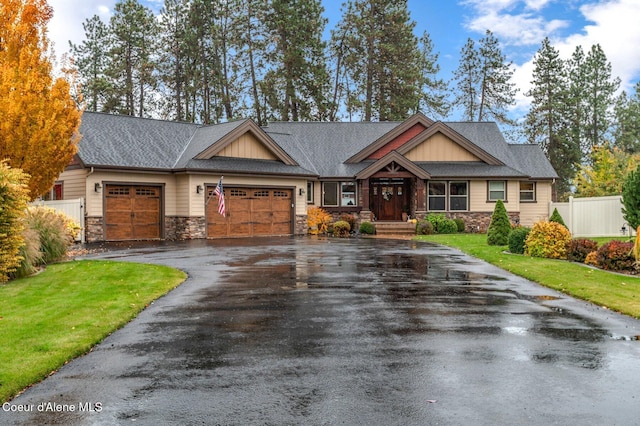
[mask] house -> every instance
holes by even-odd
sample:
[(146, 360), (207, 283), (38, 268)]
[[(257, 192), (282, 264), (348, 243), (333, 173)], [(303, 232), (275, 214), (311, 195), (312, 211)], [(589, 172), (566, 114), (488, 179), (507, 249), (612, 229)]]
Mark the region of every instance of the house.
[[(213, 125), (203, 125), (85, 112), (80, 129), (83, 136), (75, 159), (60, 176), (55, 189), (65, 199), (83, 197), (85, 201), (87, 241), (155, 239), (182, 239), (307, 234), (307, 208), (318, 205), (337, 217), (345, 213), (353, 214), (361, 221), (401, 221), (404, 213), (416, 218), (435, 212), (464, 219), (468, 230), (486, 230), (497, 199), (503, 200), (512, 221), (527, 225), (547, 217), (548, 205), (552, 198), (552, 184), (557, 175), (538, 145), (507, 144), (495, 123), (433, 121), (420, 113), (402, 122), (276, 122), (262, 128), (249, 119)], [(214, 190), (222, 175), (227, 216), (220, 215)]]

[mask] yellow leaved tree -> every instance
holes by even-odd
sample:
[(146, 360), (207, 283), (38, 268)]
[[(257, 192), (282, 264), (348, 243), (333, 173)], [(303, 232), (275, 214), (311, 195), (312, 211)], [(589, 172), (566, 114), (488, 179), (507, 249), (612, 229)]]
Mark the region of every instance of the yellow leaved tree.
[(54, 78), (46, 26), (52, 15), (52, 9), (45, 0), (0, 0), (0, 79), (0, 161), (6, 160), (11, 167), (21, 169), (31, 177), (28, 184), (32, 200), (47, 192), (53, 185), (56, 178), (70, 162), (76, 152), (80, 136), (78, 132), (81, 114), (71, 95), (71, 83), (65, 78)]

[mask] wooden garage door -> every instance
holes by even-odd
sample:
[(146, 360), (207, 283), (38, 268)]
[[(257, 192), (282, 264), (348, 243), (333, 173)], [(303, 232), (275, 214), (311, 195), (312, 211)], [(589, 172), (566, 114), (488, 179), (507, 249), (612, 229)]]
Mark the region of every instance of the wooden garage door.
[(226, 217), (221, 216), (218, 212), (218, 201), (217, 196), (213, 194), (215, 187), (207, 187), (207, 238), (234, 237), (267, 236), (272, 235), (290, 235), (292, 231), (292, 189), (246, 188), (224, 188), (225, 197)]
[(161, 187), (152, 186), (105, 185), (105, 239), (109, 241), (157, 239), (161, 238)]

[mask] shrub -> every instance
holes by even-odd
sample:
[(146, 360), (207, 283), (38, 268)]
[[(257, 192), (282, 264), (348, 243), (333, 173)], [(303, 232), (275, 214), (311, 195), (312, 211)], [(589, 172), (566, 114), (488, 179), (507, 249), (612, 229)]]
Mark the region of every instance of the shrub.
[(457, 232), (465, 232), (466, 229), (464, 220), (461, 218), (456, 218), (454, 219), (453, 219), (456, 224), (457, 228)]
[(633, 242), (624, 242), (616, 240), (612, 240), (602, 245), (597, 252), (597, 266), (605, 270), (622, 271), (631, 271), (635, 270), (635, 260), (632, 254), (633, 246)]
[(527, 237), (531, 230), (530, 228), (526, 227), (519, 226), (511, 230), (508, 240), (509, 252), (516, 254), (524, 254), (525, 250), (525, 242)]
[(586, 255), (584, 263), (586, 264), (589, 265), (597, 266), (597, 251), (593, 251)]
[(598, 247), (598, 242), (588, 239), (571, 239), (567, 244), (567, 260), (577, 262), (584, 263), (587, 255), (592, 252), (597, 251)]
[(555, 222), (560, 224), (564, 226), (568, 229), (557, 209), (558, 208), (554, 208), (554, 212), (553, 210), (551, 217), (549, 219), (550, 222)]
[(23, 233), (24, 243), (21, 247), (19, 252), (21, 259), (20, 263), (14, 272), (10, 274), (10, 278), (19, 278), (28, 276), (36, 272), (38, 266), (42, 264), (43, 254), (41, 250), (40, 239), (38, 233), (33, 229), (26, 227)]
[(10, 273), (14, 272), (21, 260), (20, 253), (20, 248), (24, 243), (23, 234), (24, 224), (21, 220), (24, 214), (29, 198), (29, 192), (27, 188), (29, 176), (19, 169), (12, 168), (3, 160), (0, 164), (0, 283), (7, 281)]
[(315, 235), (327, 233), (332, 220), (331, 215), (327, 212), (319, 207), (310, 207), (307, 212), (307, 218), (308, 230), (309, 234)]
[(432, 233), (438, 233), (439, 231), (439, 226), (446, 218), (444, 214), (430, 214), (424, 219), (427, 221), (432, 225)]
[(640, 164), (635, 171), (631, 171), (627, 176), (622, 187), (622, 202), (623, 206), (622, 211), (624, 219), (626, 220), (633, 229), (640, 227)]
[(66, 255), (69, 246), (73, 243), (74, 237), (74, 228), (69, 224), (73, 223), (68, 216), (53, 209), (41, 206), (29, 207), (25, 216), (26, 226), (36, 232), (39, 237), (42, 264), (46, 264), (60, 260)]
[(417, 222), (416, 227), (416, 234), (421, 235), (430, 235), (434, 233), (434, 231), (433, 224), (429, 221), (425, 219)]
[(489, 227), (487, 233), (487, 243), (490, 245), (508, 245), (508, 236), (512, 229), (503, 201), (499, 199), (496, 203)]
[(365, 234), (372, 235), (375, 233), (375, 227), (371, 222), (365, 221), (360, 224), (359, 231), (361, 234)]
[(344, 237), (349, 235), (351, 228), (350, 224), (348, 222), (340, 220), (341, 221), (336, 221), (333, 225), (333, 233), (335, 236)]
[(566, 245), (571, 239), (571, 235), (567, 228), (556, 222), (541, 221), (534, 224), (533, 228), (527, 237), (525, 243), (525, 254), (535, 257), (558, 259), (566, 259)]
[(439, 222), (438, 227), (437, 233), (440, 234), (453, 234), (458, 232), (458, 227), (455, 221), (451, 219), (444, 219), (443, 221)]
[(356, 218), (354, 215), (346, 213), (345, 213), (340, 216), (340, 220), (349, 223), (350, 227), (350, 229), (355, 229), (356, 227)]

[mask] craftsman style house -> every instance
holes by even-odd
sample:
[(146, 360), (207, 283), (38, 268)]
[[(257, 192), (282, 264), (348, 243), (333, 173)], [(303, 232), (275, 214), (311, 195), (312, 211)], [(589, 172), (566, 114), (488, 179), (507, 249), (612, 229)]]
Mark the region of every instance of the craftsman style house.
[[(60, 175), (54, 192), (64, 199), (85, 198), (87, 241), (155, 239), (182, 239), (307, 234), (307, 208), (317, 205), (336, 216), (346, 213), (355, 215), (359, 221), (401, 221), (405, 215), (419, 219), (434, 212), (464, 219), (469, 231), (486, 230), (497, 199), (503, 200), (512, 221), (527, 225), (546, 217), (552, 194), (552, 184), (557, 175), (537, 145), (507, 144), (495, 123), (457, 122), (436, 122), (419, 113), (402, 122), (276, 122), (262, 128), (249, 119), (208, 126), (194, 124), (85, 112), (80, 129), (82, 137), (75, 161)], [(223, 175), (226, 216), (220, 215), (214, 190)]]

